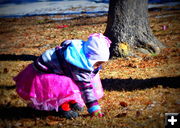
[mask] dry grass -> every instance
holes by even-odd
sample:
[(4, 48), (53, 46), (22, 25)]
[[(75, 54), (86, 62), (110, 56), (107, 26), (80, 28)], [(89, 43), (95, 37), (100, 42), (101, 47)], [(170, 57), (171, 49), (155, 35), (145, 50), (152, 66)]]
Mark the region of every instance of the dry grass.
[[(179, 11), (161, 11), (159, 12), (150, 12), (150, 19), (151, 27), (154, 33), (159, 40), (168, 46), (160, 55), (150, 55), (142, 56), (142, 58), (127, 58), (125, 59), (121, 58), (110, 61), (103, 65), (103, 69), (100, 73), (105, 91), (104, 97), (99, 101), (105, 114), (104, 118), (91, 118), (87, 113), (85, 109), (76, 120), (67, 120), (64, 118), (57, 116), (57, 114), (53, 112), (42, 112), (29, 109), (31, 108), (26, 108), (26, 104), (18, 96), (15, 91), (15, 86), (12, 78), (28, 64), (33, 61), (25, 61), (20, 59), (15, 61), (3, 61), (3, 58), (0, 62), (0, 127), (17, 128), (15, 127), (22, 128), (27, 127), (31, 128), (42, 127), (44, 128), (49, 127), (55, 128), (59, 127), (68, 128), (74, 127), (103, 128), (115, 127), (134, 128), (164, 128), (164, 114), (167, 112), (180, 112), (180, 90), (178, 85), (180, 74), (180, 47), (179, 36), (180, 32), (179, 21)], [(55, 22), (50, 19), (53, 17), (30, 17), (15, 19), (17, 18), (0, 19), (0, 47), (1, 49), (0, 54), (9, 54), (13, 56), (22, 54), (38, 56), (45, 50), (55, 46), (66, 39), (74, 39), (76, 38), (86, 40), (90, 33), (100, 32), (103, 33), (105, 29), (107, 17), (103, 15), (102, 17), (92, 18), (84, 18), (82, 17), (78, 19)], [(161, 18), (154, 18), (163, 14), (169, 14), (173, 16)], [(62, 25), (69, 25), (65, 28), (57, 28)], [(161, 29), (164, 24), (168, 28), (165, 30)], [(53, 16), (58, 18), (61, 16)]]

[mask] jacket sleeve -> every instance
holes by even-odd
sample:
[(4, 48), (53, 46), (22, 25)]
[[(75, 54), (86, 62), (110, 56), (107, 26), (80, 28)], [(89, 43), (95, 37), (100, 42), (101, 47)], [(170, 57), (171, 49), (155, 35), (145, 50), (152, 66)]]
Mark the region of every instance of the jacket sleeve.
[(78, 69), (74, 69), (74, 71), (72, 73), (72, 77), (73, 77), (81, 92), (82, 99), (83, 99), (85, 103), (87, 108), (88, 108), (88, 112), (91, 114), (95, 109), (93, 108), (97, 108), (100, 109), (100, 107), (96, 97), (93, 90), (93, 84), (92, 86), (91, 81), (94, 76), (94, 72), (87, 71), (82, 69), (76, 68)]
[(96, 100), (96, 99), (93, 89), (93, 84), (92, 86), (91, 81), (93, 77), (93, 76), (91, 71), (89, 71), (82, 69), (76, 67), (72, 65), (71, 68), (71, 75), (73, 76), (71, 76), (78, 86), (82, 94), (82, 97), (85, 103), (88, 103)]

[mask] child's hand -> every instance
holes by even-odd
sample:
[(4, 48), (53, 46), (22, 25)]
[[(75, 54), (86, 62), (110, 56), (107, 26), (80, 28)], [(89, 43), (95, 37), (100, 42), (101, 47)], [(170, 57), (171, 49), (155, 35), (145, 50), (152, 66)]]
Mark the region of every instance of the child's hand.
[(94, 118), (94, 116), (97, 117), (103, 117), (105, 115), (100, 111), (102, 110), (99, 110), (95, 111), (91, 114)]

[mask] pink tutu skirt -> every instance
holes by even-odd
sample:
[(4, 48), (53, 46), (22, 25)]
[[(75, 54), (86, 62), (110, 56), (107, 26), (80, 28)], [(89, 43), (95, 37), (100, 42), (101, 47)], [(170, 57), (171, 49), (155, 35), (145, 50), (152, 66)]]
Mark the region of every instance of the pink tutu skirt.
[[(85, 105), (81, 97), (81, 95), (80, 91), (78, 87), (71, 78), (68, 77), (63, 75), (51, 74), (39, 72), (34, 69), (33, 64), (30, 64), (13, 79), (16, 83), (16, 90), (19, 96), (28, 102), (28, 104), (29, 104), (36, 109), (41, 110), (54, 110), (58, 111), (58, 107), (65, 102), (73, 100), (77, 101), (81, 106)], [(102, 98), (103, 94), (103, 90), (99, 75), (98, 73), (91, 81), (96, 98), (98, 99)]]

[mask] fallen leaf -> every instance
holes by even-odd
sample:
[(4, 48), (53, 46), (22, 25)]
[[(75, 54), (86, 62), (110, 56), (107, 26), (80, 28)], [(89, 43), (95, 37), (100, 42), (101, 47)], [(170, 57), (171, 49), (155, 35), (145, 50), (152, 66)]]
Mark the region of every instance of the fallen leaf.
[(49, 126), (56, 125), (57, 125), (59, 121), (48, 121), (47, 123)]
[(122, 113), (121, 113), (115, 116), (117, 118), (125, 117), (127, 114), (126, 112)]
[(121, 100), (120, 105), (123, 107), (127, 107), (128, 105), (126, 102), (122, 101)]
[(148, 101), (143, 104), (147, 105), (154, 104), (151, 102), (153, 101)]
[(8, 73), (8, 69), (6, 68), (5, 67), (3, 73)]
[(140, 111), (136, 111), (136, 117), (138, 117), (142, 114), (141, 113)]

